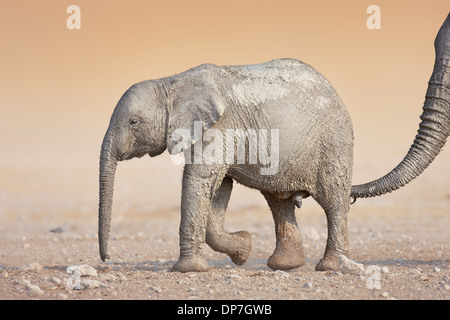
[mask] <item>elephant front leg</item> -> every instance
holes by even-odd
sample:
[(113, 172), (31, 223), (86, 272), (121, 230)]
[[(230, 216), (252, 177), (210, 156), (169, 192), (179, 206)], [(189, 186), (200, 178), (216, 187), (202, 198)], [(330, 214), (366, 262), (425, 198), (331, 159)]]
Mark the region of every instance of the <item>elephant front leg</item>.
[(205, 242), (207, 220), (211, 212), (211, 196), (214, 177), (206, 176), (205, 172), (201, 170), (195, 165), (186, 165), (184, 169), (182, 187), (181, 216), (180, 228), (179, 232), (180, 240), (180, 255), (178, 260), (172, 268), (172, 271), (185, 272), (200, 272), (209, 270), (208, 264), (203, 255), (203, 251), (202, 247)]
[(281, 199), (270, 194), (265, 194), (263, 193), (271, 209), (275, 224), (276, 242), (276, 248), (266, 264), (273, 270), (289, 270), (305, 265), (305, 260), (303, 251), (301, 234), (296, 221), (294, 204), (291, 198)]
[(241, 265), (245, 263), (249, 257), (251, 250), (251, 235), (246, 231), (241, 231), (230, 233), (224, 230), (225, 213), (231, 194), (233, 180), (229, 177), (225, 177), (215, 194), (212, 200), (212, 212), (208, 219), (206, 235), (206, 243), (214, 250), (222, 253), (226, 253), (236, 265)]

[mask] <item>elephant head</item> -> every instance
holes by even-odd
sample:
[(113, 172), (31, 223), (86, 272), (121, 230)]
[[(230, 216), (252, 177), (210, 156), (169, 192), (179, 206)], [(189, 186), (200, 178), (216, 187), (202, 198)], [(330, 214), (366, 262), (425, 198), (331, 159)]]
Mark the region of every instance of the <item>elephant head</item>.
[[(159, 155), (167, 149), (171, 154), (177, 142), (172, 139), (173, 132), (177, 129), (193, 130), (193, 123), (197, 121), (202, 122), (204, 130), (210, 127), (220, 118), (224, 110), (223, 105), (218, 99), (219, 95), (212, 79), (213, 65), (205, 65), (195, 71), (197, 76), (193, 77), (187, 72), (176, 76), (155, 80), (144, 81), (131, 86), (120, 99), (113, 113), (101, 147), (99, 177), (99, 228), (98, 232), (100, 253), (102, 261), (109, 258), (107, 251), (111, 217), (114, 182), (117, 162), (143, 156), (148, 153), (151, 157)], [(176, 152), (183, 151), (178, 148)]]
[(442, 149), (450, 132), (450, 13), (441, 27), (435, 40), (435, 62), (434, 69), (429, 82), (418, 131), (414, 141), (404, 159), (390, 172), (377, 180), (361, 185), (352, 186), (351, 195), (354, 199), (359, 198), (378, 196), (387, 193), (391, 192), (405, 185), (422, 173), (425, 168), (432, 162)]

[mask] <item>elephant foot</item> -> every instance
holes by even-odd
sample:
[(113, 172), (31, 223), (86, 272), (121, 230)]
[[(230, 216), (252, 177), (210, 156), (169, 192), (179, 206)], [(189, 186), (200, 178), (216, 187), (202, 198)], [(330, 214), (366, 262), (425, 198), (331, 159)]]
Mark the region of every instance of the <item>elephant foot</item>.
[(250, 255), (252, 245), (251, 242), (251, 238), (250, 234), (246, 231), (239, 231), (231, 234), (232, 238), (230, 241), (230, 246), (231, 250), (227, 252), (233, 263), (240, 266), (244, 264), (248, 259)]
[(214, 250), (223, 253), (227, 254), (236, 265), (241, 265), (245, 263), (248, 259), (251, 251), (251, 238), (250, 234), (246, 231), (240, 231), (232, 233), (220, 232), (222, 233), (215, 233), (209, 230), (208, 229), (206, 236), (206, 243)]
[(350, 259), (343, 254), (340, 254), (336, 256), (324, 256), (315, 267), (316, 271), (325, 271), (329, 270), (340, 271), (345, 274), (358, 274), (362, 275), (366, 273), (365, 272), (364, 265), (356, 262)]
[(209, 270), (209, 266), (206, 260), (200, 257), (196, 256), (192, 257), (193, 256), (189, 256), (187, 257), (180, 257), (178, 261), (174, 264), (171, 270), (173, 272), (183, 272), (181, 273), (190, 272), (205, 272)]
[(305, 264), (305, 260), (302, 247), (300, 247), (289, 245), (283, 244), (276, 247), (274, 252), (268, 260), (267, 265), (273, 270), (289, 270), (303, 266)]

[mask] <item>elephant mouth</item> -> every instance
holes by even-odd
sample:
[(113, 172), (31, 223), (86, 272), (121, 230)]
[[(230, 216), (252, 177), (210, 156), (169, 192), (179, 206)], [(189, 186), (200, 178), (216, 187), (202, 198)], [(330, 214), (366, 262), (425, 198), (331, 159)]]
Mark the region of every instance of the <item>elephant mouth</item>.
[(167, 146), (160, 146), (162, 147), (149, 151), (148, 150), (148, 155), (153, 158), (154, 157), (159, 155), (165, 151), (166, 147)]
[(127, 152), (120, 154), (120, 156), (118, 158), (119, 161), (123, 161), (132, 159), (133, 158), (140, 158), (142, 157), (149, 152), (147, 149), (141, 148), (143, 149), (134, 150), (131, 152)]
[(121, 153), (118, 157), (118, 161), (122, 161), (129, 160), (133, 158), (140, 158), (146, 155), (147, 153), (150, 157), (154, 157), (159, 155), (165, 151), (166, 147), (167, 146), (162, 146), (159, 148), (146, 148), (146, 147), (135, 150), (128, 152)]

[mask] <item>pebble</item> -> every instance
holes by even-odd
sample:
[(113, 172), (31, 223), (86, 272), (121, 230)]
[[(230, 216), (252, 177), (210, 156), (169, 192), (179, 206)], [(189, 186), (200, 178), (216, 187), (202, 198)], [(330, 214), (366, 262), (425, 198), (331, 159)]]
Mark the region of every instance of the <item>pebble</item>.
[(112, 274), (106, 274), (102, 275), (103, 280), (108, 281), (112, 281), (116, 280), (116, 276)]
[(28, 294), (30, 297), (41, 296), (43, 293), (39, 286), (31, 284), (29, 280), (23, 280), (23, 284), (25, 285), (25, 289), (27, 290)]
[(238, 280), (242, 279), (242, 277), (236, 274), (233, 274), (225, 276), (225, 278), (223, 279), (228, 280), (233, 279)]
[(36, 262), (31, 262), (33, 263), (29, 263), (20, 267), (19, 266), (19, 270), (24, 271), (39, 271), (43, 269), (43, 266), (40, 264)]
[(439, 289), (442, 290), (450, 290), (450, 285), (449, 285), (445, 283), (441, 283), (439, 286)]
[(52, 277), (48, 280), (51, 282), (57, 284), (61, 284), (62, 280), (58, 278), (54, 277)]
[(307, 282), (302, 288), (307, 289), (309, 289), (313, 287), (313, 286), (311, 282)]
[(0, 268), (0, 278), (7, 278), (9, 275), (7, 271), (5, 270), (1, 270)]
[(162, 289), (159, 287), (151, 287), (150, 289), (156, 292), (157, 293), (162, 293)]
[(117, 276), (117, 277), (119, 280), (120, 281), (127, 281), (126, 275), (125, 277), (122, 273), (118, 273)]
[(81, 288), (91, 289), (100, 288), (102, 285), (98, 280), (94, 280), (86, 279), (81, 282)]
[(64, 300), (67, 300), (68, 298), (68, 296), (64, 294), (61, 293), (57, 293), (56, 296), (56, 298)]
[(280, 270), (277, 270), (273, 273), (275, 273), (277, 279), (282, 278), (289, 278), (290, 276), (290, 274), (284, 271)]
[(88, 276), (97, 277), (98, 275), (97, 270), (94, 268), (90, 266), (85, 264), (86, 265), (72, 265), (67, 268), (67, 273), (72, 275), (79, 272), (79, 275), (82, 276)]

